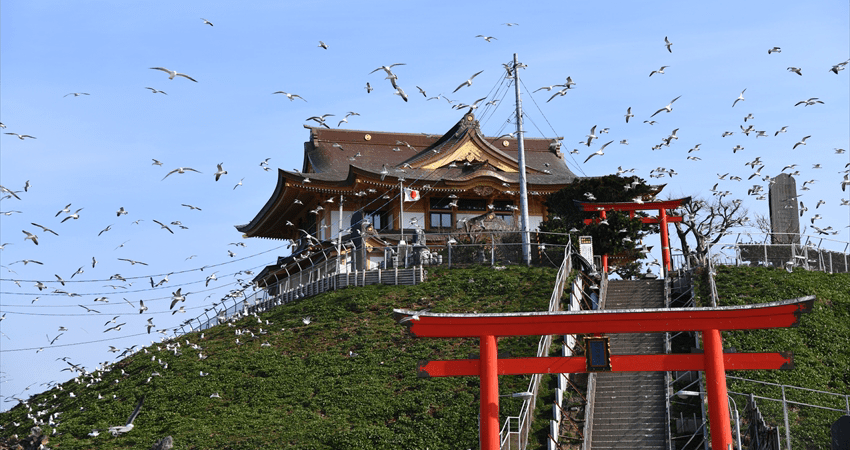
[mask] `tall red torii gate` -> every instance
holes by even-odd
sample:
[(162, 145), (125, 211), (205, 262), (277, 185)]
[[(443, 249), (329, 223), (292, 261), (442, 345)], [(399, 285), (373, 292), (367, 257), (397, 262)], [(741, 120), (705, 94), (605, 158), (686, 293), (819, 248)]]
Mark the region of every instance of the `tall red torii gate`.
[(498, 375), (546, 373), (586, 373), (588, 362), (585, 357), (555, 357), (498, 359), (497, 338), (511, 336), (622, 333), (646, 333), (674, 331), (699, 331), (703, 332), (704, 354), (610, 355), (609, 371), (705, 371), (712, 443), (719, 449), (726, 449), (732, 442), (725, 370), (790, 369), (793, 365), (791, 353), (723, 353), (721, 330), (738, 330), (793, 327), (798, 325), (801, 314), (811, 311), (815, 296), (747, 306), (700, 308), (571, 311), (488, 314), (462, 314), (434, 313), (395, 309), (393, 314), (415, 337), (479, 337), (480, 358), (448, 361), (421, 361), (418, 370), (421, 377), (478, 376), (481, 384), (480, 417), (480, 449), (485, 450), (499, 450), (499, 424)]
[[(679, 208), (690, 201), (691, 197), (662, 201), (640, 202), (584, 202), (577, 200), (573, 200), (582, 212), (598, 211), (600, 221), (607, 218), (606, 211), (628, 211), (630, 218), (634, 218), (636, 210), (659, 210), (659, 217), (642, 217), (641, 221), (646, 224), (660, 224), (661, 235), (662, 260), (665, 272), (671, 270), (671, 261), (667, 223), (682, 222), (682, 217), (669, 215), (665, 211)], [(603, 271), (608, 272), (608, 254), (602, 256)], [(596, 219), (584, 219), (585, 224), (593, 223)]]

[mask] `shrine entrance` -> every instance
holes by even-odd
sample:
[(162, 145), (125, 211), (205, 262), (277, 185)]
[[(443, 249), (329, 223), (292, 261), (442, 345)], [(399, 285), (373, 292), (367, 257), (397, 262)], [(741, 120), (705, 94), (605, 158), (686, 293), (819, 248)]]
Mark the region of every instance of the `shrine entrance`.
[[(667, 210), (677, 209), (684, 204), (690, 202), (690, 197), (664, 201), (642, 202), (583, 202), (576, 200), (575, 203), (581, 211), (588, 212), (596, 211), (600, 214), (598, 219), (585, 219), (585, 225), (607, 219), (606, 211), (628, 211), (631, 219), (635, 217), (635, 211), (644, 210), (658, 210), (658, 217), (642, 217), (641, 222), (647, 224), (660, 224), (660, 229), (663, 269), (665, 274), (672, 269), (667, 224), (673, 222), (682, 222), (682, 216), (667, 215)], [(603, 272), (608, 272), (608, 255), (602, 255)]]
[[(498, 376), (543, 373), (576, 373), (598, 371), (703, 371), (705, 375), (713, 448), (725, 450), (732, 442), (725, 370), (790, 369), (794, 367), (790, 353), (723, 353), (721, 331), (793, 327), (798, 325), (802, 314), (811, 311), (815, 297), (810, 296), (791, 300), (745, 306), (677, 309), (652, 309), (509, 313), (497, 314), (457, 314), (420, 312), (396, 309), (393, 315), (416, 337), (452, 338), (457, 337), (477, 337), (480, 341), (480, 359), (440, 361), (421, 361), (418, 369), (420, 377), (475, 376), (480, 377), (480, 449), (485, 450), (498, 450), (500, 446)], [(610, 333), (659, 333), (669, 331), (698, 331), (703, 333), (704, 354), (610, 355), (602, 335)], [(565, 335), (580, 334), (596, 337), (587, 347), (587, 357), (498, 358), (497, 338), (511, 336)]]

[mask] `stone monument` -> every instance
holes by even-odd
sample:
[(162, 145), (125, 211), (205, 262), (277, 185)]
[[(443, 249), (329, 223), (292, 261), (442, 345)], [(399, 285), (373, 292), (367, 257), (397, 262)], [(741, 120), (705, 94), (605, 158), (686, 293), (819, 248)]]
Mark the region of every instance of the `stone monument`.
[(769, 191), (769, 209), (771, 226), (772, 244), (800, 244), (800, 231), (799, 212), (795, 179), (790, 174), (782, 173), (771, 180)]

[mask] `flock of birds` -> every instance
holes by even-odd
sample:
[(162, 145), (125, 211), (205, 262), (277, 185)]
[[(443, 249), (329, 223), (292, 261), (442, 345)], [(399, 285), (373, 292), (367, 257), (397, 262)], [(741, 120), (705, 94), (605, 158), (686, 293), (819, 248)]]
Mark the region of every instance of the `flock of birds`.
[[(31, 245), (50, 245), (50, 241), (61, 234), (49, 227), (55, 227), (61, 232), (61, 225), (69, 221), (85, 220), (86, 207), (72, 208), (72, 203), (68, 203), (55, 214), (58, 224), (47, 226), (31, 221), (32, 228), (22, 230), (22, 242), (0, 244), (0, 251), (8, 245)], [(142, 328), (148, 335), (154, 330), (162, 335), (159, 342), (153, 341), (151, 347), (178, 355), (182, 350), (191, 349), (198, 352), (199, 360), (206, 359), (201, 345), (185, 340), (185, 346), (169, 335), (176, 327), (159, 328), (153, 323), (154, 317), (150, 315)], [(212, 311), (215, 317), (233, 327), (235, 319), (244, 318), (246, 314), (238, 314), (228, 318), (220, 308), (224, 300), (244, 297), (246, 291), (253, 287), (250, 282), (240, 276), (253, 276), (252, 270), (243, 270), (230, 274), (236, 279), (232, 284), (233, 288), (218, 302), (213, 302), (204, 312)], [(53, 275), (55, 279), (35, 281), (32, 286), (40, 292), (48, 290), (50, 294), (73, 298), (85, 296), (66, 288), (66, 282), (88, 270), (89, 263), (82, 265), (66, 279), (58, 274)], [(103, 362), (92, 372), (66, 358), (61, 358), (68, 366), (67, 370), (77, 374), (75, 380), (81, 385), (90, 385), (98, 383), (103, 373), (112, 370), (112, 362)], [(9, 216), (22, 213), (17, 206), (6, 209), (5, 205), (14, 202), (24, 205), (32, 186), (28, 180), (20, 190), (0, 185), (0, 199), (5, 207), (0, 215)], [(51, 404), (32, 405), (19, 393), (11, 397), (26, 405), (30, 412), (33, 423), (37, 425), (48, 424), (55, 427), (59, 424), (58, 415), (49, 413)], [(410, 100), (408, 95), (400, 85), (396, 70), (406, 63), (395, 63), (374, 68), (368, 75), (379, 73), (389, 81), (394, 93), (406, 102)], [(752, 113), (742, 118), (745, 125), (740, 125), (741, 135), (754, 138), (776, 136), (789, 132), (789, 126), (784, 126), (777, 130), (757, 130), (750, 121), (755, 119)], [(452, 100), (442, 94), (429, 97), (423, 87), (415, 86), (426, 101), (444, 99), (457, 110), (469, 108), (470, 112), (484, 105), (496, 107), (498, 100), (482, 103), (487, 97), (481, 98), (469, 105)], [(557, 98), (566, 96), (578, 84), (568, 75), (563, 82), (538, 88), (532, 92), (546, 91), (549, 95), (547, 103)], [(156, 299), (170, 301), (171, 315), (188, 312), (182, 304), (192, 292), (183, 292), (183, 287), (177, 289), (169, 296)], [(753, 173), (748, 176), (748, 181), (754, 178), (763, 183), (772, 183), (773, 176), (761, 173), (767, 164), (758, 157), (746, 163)], [(611, 132), (609, 127), (598, 127), (594, 125), (589, 132), (579, 143), (588, 148), (593, 147), (594, 141)], [(112, 427), (106, 430), (114, 436), (132, 431), (134, 420), (142, 408), (142, 399), (125, 424)], [(13, 275), (12, 280), (20, 287), (24, 287), (17, 280), (27, 278), (18, 275), (11, 266), (18, 264), (25, 266), (31, 264), (43, 266), (42, 262), (32, 259), (22, 259), (2, 266), (6, 272)], [(244, 344), (239, 338), (259, 339), (270, 331), (261, 327), (258, 331), (236, 328), (235, 345)], [(180, 220), (164, 221), (149, 219), (160, 229), (171, 234), (178, 230), (189, 229)], [(134, 277), (125, 277), (117, 273), (108, 277), (116, 284), (107, 285), (115, 291), (128, 290)], [(647, 117), (643, 122), (651, 126), (657, 123), (651, 119), (660, 114), (672, 114), (675, 101), (681, 99), (681, 95), (674, 98)], [(140, 352), (148, 353), (148, 348), (135, 345), (123, 349), (109, 345), (108, 353), (118, 354), (119, 358)], [(167, 172), (160, 181), (164, 182), (172, 175), (200, 176), (204, 173), (194, 168), (181, 166)], [(118, 314), (104, 324), (102, 333), (118, 332), (128, 325)], [(190, 75), (163, 67), (151, 67), (150, 69), (166, 73), (170, 81), (181, 78), (197, 83), (196, 79)], [(679, 139), (677, 128), (651, 149), (656, 150), (673, 145)], [(172, 272), (155, 281), (153, 275), (146, 276), (152, 290), (164, 289)], [(478, 70), (453, 89), (452, 94), (472, 86), (474, 81), (485, 70)], [(605, 149), (617, 140), (611, 138), (583, 160), (585, 165), (592, 159), (605, 155)], [(47, 345), (36, 350), (36, 354), (55, 344), (69, 328), (61, 326), (54, 337), (47, 335)], [(150, 308), (140, 299), (137, 304), (125, 299), (133, 314), (146, 314)], [(810, 221), (813, 229), (822, 234), (837, 234), (839, 230), (834, 230), (830, 227), (819, 228), (815, 223), (822, 217), (816, 214), (811, 216)], [(674, 169), (660, 167), (650, 172), (650, 177), (671, 177), (677, 174)], [(825, 102), (817, 97), (798, 101), (793, 107), (814, 107)], [(321, 114), (305, 119), (330, 129), (326, 121), (335, 114)], [(842, 180), (838, 183), (843, 192), (850, 184), (850, 163), (844, 167)], [(294, 93), (280, 90), (271, 93), (284, 96), (291, 102), (297, 100), (308, 102), (303, 96)], [(756, 184), (747, 191), (761, 201), (765, 199), (764, 185)], [(195, 282), (204, 283), (205, 288), (221, 279), (214, 273), (208, 275), (204, 274)], [(117, 221), (129, 221), (130, 210), (120, 205), (115, 212)], [(224, 168), (224, 163), (219, 163), (212, 174), (216, 183), (229, 173)], [(695, 153), (701, 150), (701, 144), (696, 144), (688, 150), (686, 160), (691, 161), (701, 161)], [(744, 88), (736, 98), (729, 98), (733, 109), (746, 103)], [(730, 190), (718, 189), (719, 182), (709, 191), (720, 199), (733, 194)], [(783, 168), (780, 172), (797, 176), (802, 173), (795, 163)], [(850, 60), (834, 64), (829, 71), (839, 76)], [(131, 266), (148, 266), (145, 262), (129, 258), (115, 258)], [(743, 177), (726, 173), (717, 175), (720, 180), (743, 181)], [(100, 315), (104, 314), (94, 308), (95, 304), (78, 304), (88, 313)], [(811, 135), (805, 135), (794, 143), (792, 149), (807, 145)], [(337, 124), (337, 128), (359, 114), (350, 110)], [(649, 77), (665, 75), (668, 65), (664, 65), (649, 73)], [(13, 132), (5, 132), (21, 140), (37, 139), (32, 135)], [(626, 124), (636, 116), (630, 105), (623, 116)], [(803, 76), (803, 69), (791, 66), (786, 70), (792, 75)], [(667, 52), (673, 53), (673, 44), (665, 35), (663, 45)], [(509, 64), (503, 64), (507, 75), (525, 66), (515, 67)], [(100, 236), (113, 230), (114, 224), (108, 224), (96, 234)], [(265, 171), (271, 171), (268, 157), (258, 165)], [(476, 35), (476, 39), (482, 39), (488, 43), (498, 39), (492, 36)], [(802, 190), (808, 190), (817, 180), (811, 179), (803, 183)], [(110, 299), (102, 294), (92, 301), (108, 303)], [(74, 92), (64, 95), (76, 97), (92, 95), (85, 92)], [(181, 203), (190, 211), (202, 211), (199, 207), (185, 203)], [(94, 271), (98, 263), (97, 257), (91, 257), (90, 270)], [(144, 87), (153, 93), (167, 95), (164, 91), (151, 87)], [(809, 209), (799, 200), (800, 217)], [(730, 145), (733, 154), (744, 149), (738, 142), (734, 147)], [(306, 327), (312, 322), (312, 318), (306, 316), (301, 320)], [(769, 55), (782, 52), (778, 46), (768, 50)], [(161, 365), (163, 370), (167, 369), (167, 362), (153, 356)], [(825, 204), (824, 200), (818, 200), (814, 207), (815, 211)], [(367, 94), (374, 90), (370, 80), (365, 87)], [(318, 47), (326, 51), (330, 47), (320, 40)], [(161, 167), (164, 163), (154, 158), (151, 165)], [(723, 137), (731, 136), (738, 131), (724, 131)], [(628, 139), (620, 139), (619, 145), (629, 145)], [(131, 223), (139, 226), (145, 219), (137, 219)], [(237, 254), (228, 248), (227, 256), (231, 258)], [(835, 154), (844, 154), (847, 150), (836, 148)], [(228, 244), (238, 247), (245, 247), (244, 242)], [(204, 25), (214, 26), (209, 20), (201, 19)], [(233, 186), (234, 190), (242, 185), (243, 178)], [(618, 173), (634, 172), (620, 167)], [(219, 393), (211, 393), (210, 398), (220, 398)], [(96, 436), (103, 430), (93, 430), (91, 435)], [(572, 149), (571, 154), (581, 153), (578, 149)], [(504, 23), (509, 27), (519, 25), (515, 23)], [(264, 324), (260, 317), (255, 317), (259, 324)], [(206, 376), (210, 374), (201, 370), (200, 376)], [(812, 169), (823, 169), (817, 163)], [(198, 272), (204, 272), (205, 267), (197, 268)], [(200, 332), (199, 339), (204, 340), (204, 334)], [(122, 248), (126, 241), (114, 249)], [(150, 377), (160, 375), (154, 371)], [(841, 205), (848, 206), (846, 199)], [(31, 303), (39, 301), (37, 296)], [(0, 122), (2, 129), (7, 127)], [(6, 319), (6, 313), (0, 319)], [(273, 325), (265, 321), (266, 326)]]

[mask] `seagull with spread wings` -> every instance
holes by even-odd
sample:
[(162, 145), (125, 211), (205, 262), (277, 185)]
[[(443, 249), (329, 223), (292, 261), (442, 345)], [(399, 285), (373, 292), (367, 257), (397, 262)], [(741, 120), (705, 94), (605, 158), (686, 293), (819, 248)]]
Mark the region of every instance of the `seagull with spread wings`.
[(456, 92), (463, 87), (467, 86), (471, 86), (472, 82), (473, 79), (481, 73), (483, 72), (483, 70), (474, 74), (467, 80), (459, 85), (453, 92), (454, 93)]
[(37, 139), (33, 136), (25, 134), (23, 135), (16, 133), (8, 132), (4, 134), (11, 135), (13, 135), (17, 137), (21, 140), (25, 140), (23, 139), (28, 138)]
[(58, 233), (44, 226), (40, 225), (36, 223), (30, 223), (33, 225), (42, 229), (43, 231), (51, 233), (57, 236), (58, 236)]
[(159, 70), (165, 72), (169, 74), (169, 79), (174, 79), (176, 75), (177, 76), (183, 77), (188, 79), (194, 82), (198, 82), (196, 80), (189, 76), (185, 74), (165, 68), (161, 67), (152, 67), (149, 69), (155, 70)]
[(181, 174), (185, 173), (187, 171), (192, 171), (198, 173), (202, 173), (192, 168), (186, 167), (177, 167), (179, 168), (173, 170), (166, 174), (166, 175), (161, 181), (163, 180), (175, 172)]
[(682, 96), (680, 95), (675, 98), (666, 106), (660, 109), (654, 113), (651, 117), (653, 117), (659, 113), (663, 111), (665, 111), (669, 114), (672, 110), (672, 104)]
[(156, 220), (153, 220), (153, 222), (161, 226), (161, 228), (166, 230), (170, 232), (172, 234), (174, 234), (172, 230), (166, 225)]
[(144, 396), (142, 396), (139, 402), (124, 426), (114, 426), (109, 428), (108, 430), (113, 436), (117, 436), (131, 431), (134, 427), (133, 422), (140, 412), (142, 406), (144, 401)]
[(294, 101), (295, 98), (298, 98), (306, 102), (304, 98), (297, 94), (288, 93), (284, 91), (275, 91), (277, 92), (273, 92), (273, 94), (282, 94), (286, 96), (290, 101)]
[(593, 156), (600, 155), (604, 155), (603, 149), (615, 141), (612, 140), (602, 145), (602, 147), (598, 150), (590, 155), (583, 163), (587, 163)]
[(735, 100), (733, 103), (732, 107), (734, 107), (738, 101), (742, 101), (745, 100), (744, 97), (744, 93), (746, 90), (745, 88)]

